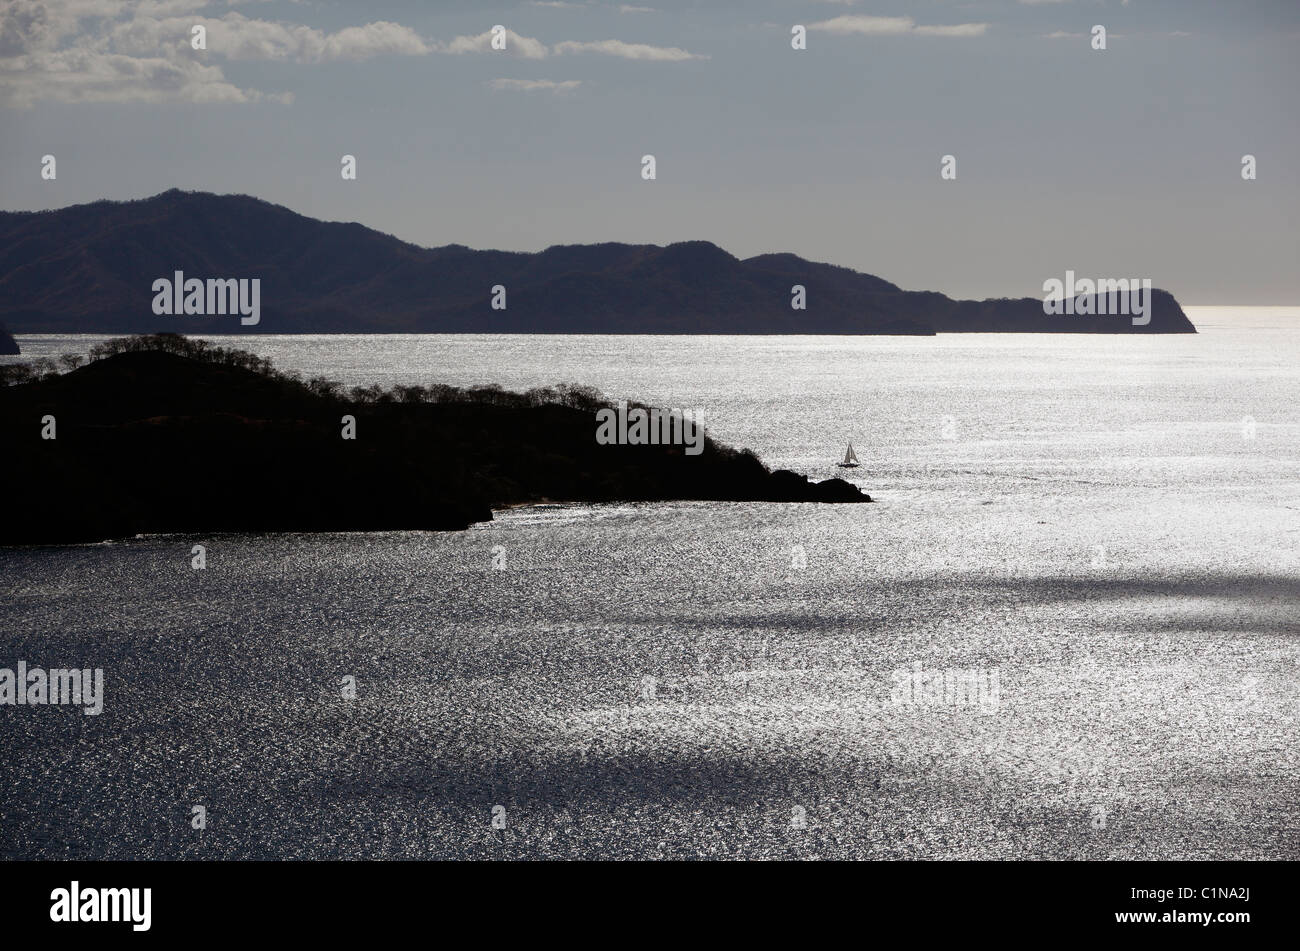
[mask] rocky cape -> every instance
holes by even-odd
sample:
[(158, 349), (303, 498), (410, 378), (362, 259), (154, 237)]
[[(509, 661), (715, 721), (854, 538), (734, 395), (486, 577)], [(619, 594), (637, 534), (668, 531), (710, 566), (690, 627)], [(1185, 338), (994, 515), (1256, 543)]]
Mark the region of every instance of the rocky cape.
[[(0, 213), (0, 318), (22, 333), (428, 333), (893, 334), (926, 335), (950, 332), (1194, 333), (1194, 327), (1170, 293), (1154, 290), (1150, 324), (1136, 326), (1125, 316), (1046, 316), (1041, 298), (962, 301), (935, 292), (907, 291), (875, 276), (778, 252), (740, 260), (705, 240), (660, 246), (617, 244), (555, 246), (534, 254), (471, 249), (456, 244), (426, 249), (354, 223), (322, 222), (252, 197), (171, 190), (148, 199), (124, 202), (101, 201), (51, 211)], [(257, 326), (241, 326), (239, 317), (154, 315), (153, 283), (181, 271), (187, 278), (260, 280), (261, 310)], [(806, 288), (806, 310), (791, 309), (791, 287), (797, 284)], [(492, 287), (506, 288), (506, 309), (492, 309)]]
[[(790, 471), (770, 472), (750, 451), (736, 451), (705, 437), (702, 453), (691, 457), (678, 445), (599, 445), (595, 438), (597, 409), (609, 405), (592, 390), (569, 386), (517, 394), (490, 387), (465, 390), (444, 386), (342, 391), (335, 384), (278, 373), (254, 355), (175, 337), (113, 341), (86, 367), (21, 382), (11, 371), (0, 389), (0, 443), (8, 449), (0, 475), (0, 492), (8, 505), (0, 523), (2, 544), (86, 542), (146, 533), (284, 532), (461, 529), (492, 518), (492, 509), (525, 503), (696, 500), (796, 502), (870, 502), (870, 497), (842, 479), (814, 483)], [(343, 439), (343, 416), (354, 416), (356, 439)]]
[(8, 332), (3, 324), (0, 324), (0, 355), (16, 355), (20, 354), (20, 349), (16, 341)]

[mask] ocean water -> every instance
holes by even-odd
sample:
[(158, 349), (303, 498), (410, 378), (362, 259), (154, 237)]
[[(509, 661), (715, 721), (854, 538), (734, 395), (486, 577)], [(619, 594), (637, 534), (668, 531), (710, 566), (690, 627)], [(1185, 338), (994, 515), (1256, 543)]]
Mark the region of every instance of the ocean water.
[[(5, 768), (0, 857), (289, 857), (1298, 858), (1300, 847), (1300, 308), (1189, 308), (1198, 336), (943, 335), (937, 338), (493, 336), (248, 337), (238, 342), (288, 368), (349, 383), (496, 383), (513, 390), (567, 381), (701, 414), (714, 438), (753, 449), (770, 465), (828, 478), (850, 439), (864, 465), (848, 474), (878, 501), (857, 507), (703, 502), (516, 508), (466, 532), (141, 538), (103, 545), (0, 549), (0, 665), (103, 667), (105, 711), (0, 706)], [(98, 337), (18, 336), (29, 357), (86, 350)], [(974, 693), (903, 691), (920, 673), (971, 683)], [(207, 570), (189, 568), (193, 544), (208, 546)], [(206, 808), (207, 828), (191, 828), (193, 806)], [(356, 678), (356, 699), (342, 698), (342, 677)]]

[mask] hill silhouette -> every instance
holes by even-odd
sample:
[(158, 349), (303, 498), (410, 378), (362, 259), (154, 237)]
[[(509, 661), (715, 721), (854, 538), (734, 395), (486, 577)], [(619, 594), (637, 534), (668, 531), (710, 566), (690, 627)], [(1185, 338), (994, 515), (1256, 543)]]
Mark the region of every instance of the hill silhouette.
[[(751, 452), (733, 450), (705, 436), (697, 456), (681, 445), (603, 445), (596, 441), (596, 411), (609, 405), (597, 392), (571, 385), (513, 394), (492, 386), (465, 390), (447, 386), (343, 389), (321, 378), (305, 382), (251, 354), (173, 335), (109, 341), (94, 348), (90, 364), (65, 372), (0, 366), (0, 443), (9, 448), (0, 475), (0, 494), (8, 506), (0, 525), (0, 544), (90, 541), (148, 533), (461, 529), (492, 518), (491, 509), (538, 501), (606, 502), (680, 499), (809, 502), (871, 502), (857, 487), (836, 478), (816, 483), (789, 471), (770, 472)], [(343, 439), (343, 416), (354, 417), (356, 439)]]
[(0, 355), (17, 355), (21, 352), (18, 344), (8, 332), (4, 325), (0, 323)]
[[(425, 249), (354, 223), (322, 222), (252, 197), (171, 190), (148, 199), (124, 202), (101, 201), (52, 211), (0, 213), (0, 318), (23, 332), (180, 333), (421, 332), (928, 334), (939, 332), (1071, 332), (1138, 333), (1196, 332), (1171, 294), (1154, 291), (1152, 320), (1137, 327), (1126, 317), (1046, 316), (1040, 299), (958, 301), (934, 292), (907, 292), (881, 278), (783, 253), (739, 259), (707, 241), (691, 241), (664, 246), (615, 244), (554, 246), (536, 254), (471, 249), (457, 244)], [(152, 283), (179, 270), (189, 279), (259, 278), (262, 309), (257, 327), (242, 327), (237, 317), (155, 316)], [(791, 287), (806, 287), (807, 309), (791, 309)], [(506, 287), (506, 309), (491, 309), (491, 288)]]

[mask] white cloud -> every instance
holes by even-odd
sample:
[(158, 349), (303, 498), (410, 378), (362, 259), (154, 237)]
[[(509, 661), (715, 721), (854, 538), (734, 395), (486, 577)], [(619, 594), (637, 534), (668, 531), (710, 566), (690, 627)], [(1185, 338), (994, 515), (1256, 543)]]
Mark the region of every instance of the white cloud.
[(291, 94), (269, 95), (253, 90), (243, 89), (227, 81), (219, 67), (205, 65), (198, 62), (152, 57), (135, 57), (77, 48), (58, 51), (36, 53), (20, 58), (21, 64), (16, 69), (12, 60), (0, 60), (0, 104), (25, 108), (43, 100), (71, 103), (86, 102), (174, 102), (211, 103), (292, 102)]
[(909, 17), (890, 17), (855, 15), (843, 15), (829, 20), (817, 22), (810, 25), (808, 29), (826, 32), (845, 34), (857, 33), (881, 35), (897, 35), (909, 32), (915, 27), (915, 21)]
[(807, 29), (843, 35), (861, 34), (866, 35), (915, 35), (961, 37), (981, 36), (987, 31), (988, 23), (970, 23), (950, 25), (917, 25), (912, 17), (889, 17), (858, 15), (843, 15), (831, 19), (811, 24)]
[(210, 0), (142, 0), (132, 7), (135, 16), (162, 17), (195, 12), (209, 5)]
[(113, 0), (68, 0), (60, 3), (48, 3), (43, 0), (4, 0), (0, 5), (0, 59), (37, 51), (54, 51), (63, 41), (77, 34), (81, 20), (114, 17), (121, 13), (127, 4)]
[[(292, 94), (266, 93), (232, 84), (213, 60), (274, 60), (304, 62), (356, 61), (382, 55), (424, 55), (432, 50), (413, 30), (392, 22), (380, 21), (327, 33), (302, 25), (253, 19), (231, 11), (218, 18), (190, 15), (211, 4), (211, 0), (62, 0), (56, 4), (35, 0), (0, 0), (0, 104), (25, 108), (43, 100), (65, 102), (292, 102)], [(202, 24), (207, 30), (207, 50), (198, 52), (190, 47), (191, 27)]]
[(987, 31), (988, 23), (967, 23), (952, 25), (919, 25), (913, 31), (915, 35), (960, 37), (981, 36)]
[(697, 59), (707, 59), (707, 56), (692, 53), (676, 47), (659, 47), (643, 44), (631, 44), (615, 39), (591, 42), (565, 41), (556, 45), (553, 50), (558, 54), (592, 52), (636, 60), (665, 61), (681, 61)]
[(581, 85), (581, 81), (577, 80), (558, 81), (544, 80), (503, 79), (491, 80), (489, 84), (493, 89), (530, 92), (537, 91), (547, 91), (557, 93), (571, 91)]
[(199, 17), (158, 20), (140, 17), (115, 29), (111, 40), (117, 50), (145, 54), (171, 44), (182, 50), (189, 49), (190, 28), (201, 24), (207, 29), (207, 54), (232, 60), (260, 60), (305, 62), (356, 61), (379, 55), (422, 55), (430, 52), (430, 47), (411, 29), (391, 22), (377, 21), (358, 27), (347, 27), (333, 33), (325, 33), (307, 26), (247, 18), (237, 13), (230, 13), (219, 19)]
[(359, 60), (381, 55), (425, 55), (431, 48), (410, 28), (388, 21), (375, 21), (360, 27), (347, 27), (326, 36), (319, 57), (324, 60)]
[(458, 54), (482, 52), (489, 53), (503, 53), (530, 59), (544, 58), (548, 52), (545, 44), (536, 39), (519, 35), (508, 28), (505, 32), (506, 40), (506, 49), (502, 51), (491, 49), (492, 32), (488, 31), (476, 36), (459, 36), (441, 48), (445, 53)]

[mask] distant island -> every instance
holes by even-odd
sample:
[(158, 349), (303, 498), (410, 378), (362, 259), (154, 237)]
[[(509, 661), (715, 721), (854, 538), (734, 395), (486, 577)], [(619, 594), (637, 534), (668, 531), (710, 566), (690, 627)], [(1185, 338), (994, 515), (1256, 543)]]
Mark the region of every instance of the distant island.
[[(929, 335), (951, 332), (1192, 333), (1196, 332), (1172, 294), (1153, 290), (1150, 322), (1140, 326), (1123, 316), (1046, 315), (1040, 298), (959, 301), (934, 292), (906, 291), (881, 278), (779, 252), (741, 260), (705, 240), (660, 246), (611, 243), (552, 247), (534, 254), (471, 249), (457, 245), (425, 249), (354, 223), (322, 222), (252, 197), (171, 190), (148, 199), (124, 202), (102, 201), (52, 211), (0, 213), (0, 319), (26, 333), (454, 333), (851, 334)], [(260, 303), (256, 317), (214, 316), (156, 314), (154, 283), (177, 274), (203, 282), (259, 281)], [(796, 284), (804, 289), (804, 309), (791, 308)]]
[(871, 498), (849, 483), (835, 478), (815, 483), (790, 471), (771, 472), (750, 451), (730, 449), (705, 436), (689, 445), (605, 445), (597, 440), (597, 417), (612, 405), (594, 390), (568, 385), (513, 394), (494, 386), (463, 389), (442, 385), (356, 388), (348, 392), (324, 379), (303, 380), (250, 353), (173, 335), (117, 339), (95, 346), (90, 363), (70, 354), (60, 361), (0, 366), (0, 443), (8, 448), (4, 465), (6, 513), (0, 519), (0, 544), (89, 542), (146, 533), (282, 532), (463, 529), (492, 517), (492, 509), (527, 503), (692, 500), (800, 502), (871, 502)]
[(8, 332), (4, 325), (0, 323), (0, 355), (16, 355), (20, 354), (20, 349), (16, 341)]

